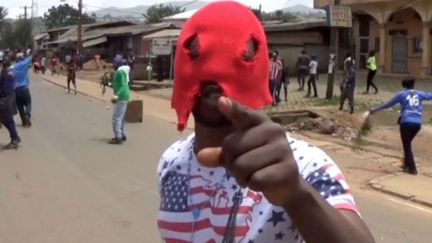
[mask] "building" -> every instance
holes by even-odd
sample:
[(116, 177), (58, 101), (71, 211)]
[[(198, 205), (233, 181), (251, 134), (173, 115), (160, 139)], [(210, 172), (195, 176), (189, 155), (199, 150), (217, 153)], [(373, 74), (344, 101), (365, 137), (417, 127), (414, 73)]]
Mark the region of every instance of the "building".
[[(316, 54), (318, 58), (320, 72), (327, 72), (328, 68), (329, 56), (330, 34), (330, 28), (326, 25), (326, 21), (322, 19), (311, 19), (307, 20), (302, 20), (294, 22), (284, 22), (278, 21), (264, 22), (262, 23), (267, 36), (268, 46), (270, 51), (278, 51), (285, 64), (289, 68), (290, 74), (296, 71), (295, 69), (297, 58), (304, 49), (309, 55)], [(347, 52), (351, 44), (345, 39), (341, 37), (340, 46), (340, 52)], [(341, 66), (344, 60), (339, 60)]]
[[(376, 51), (380, 71), (386, 73), (396, 73), (418, 75), (430, 75), (432, 59), (431, 50), (431, 42), (432, 0), (341, 0), (339, 4), (351, 6), (353, 13), (353, 37), (359, 68), (366, 68), (366, 62), (369, 51)], [(314, 0), (315, 8), (322, 8), (334, 3), (334, 0)]]

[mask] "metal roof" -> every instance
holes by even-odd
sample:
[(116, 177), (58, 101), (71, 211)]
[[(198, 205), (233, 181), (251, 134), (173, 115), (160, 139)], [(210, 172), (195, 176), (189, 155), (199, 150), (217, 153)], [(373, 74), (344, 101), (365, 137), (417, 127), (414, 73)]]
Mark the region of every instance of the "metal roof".
[(148, 39), (165, 38), (170, 38), (177, 39), (177, 38), (180, 34), (181, 33), (181, 29), (165, 29), (160, 31), (159, 31), (149, 35), (143, 36), (143, 39)]
[(294, 22), (264, 22), (262, 23), (265, 31), (268, 32), (291, 31), (303, 30), (320, 27), (326, 27), (326, 20), (320, 19), (313, 19), (313, 20)]

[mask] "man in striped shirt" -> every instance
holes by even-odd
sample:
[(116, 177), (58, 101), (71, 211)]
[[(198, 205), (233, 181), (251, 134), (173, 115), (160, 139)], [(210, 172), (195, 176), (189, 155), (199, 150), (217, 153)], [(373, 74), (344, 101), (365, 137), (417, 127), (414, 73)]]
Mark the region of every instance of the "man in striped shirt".
[(270, 72), (269, 76), (270, 82), (270, 92), (272, 96), (273, 100), (273, 105), (275, 105), (280, 102), (280, 98), (277, 95), (277, 88), (280, 82), (281, 82), (283, 67), (281, 60), (279, 60), (278, 56), (279, 55), (275, 52), (271, 54), (270, 67)]

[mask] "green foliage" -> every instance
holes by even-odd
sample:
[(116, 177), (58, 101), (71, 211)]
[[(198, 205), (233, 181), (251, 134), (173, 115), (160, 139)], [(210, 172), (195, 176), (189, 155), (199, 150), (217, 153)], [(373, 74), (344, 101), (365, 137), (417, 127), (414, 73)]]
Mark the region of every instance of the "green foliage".
[(114, 73), (115, 72), (106, 72), (100, 77), (101, 83), (100, 81), (100, 85), (102, 89), (102, 94), (104, 95), (106, 92), (106, 87), (111, 85)]
[(170, 4), (167, 5), (161, 4), (158, 5), (155, 5), (151, 6), (143, 16), (147, 19), (146, 23), (157, 23), (162, 22), (163, 18), (183, 12), (187, 9), (179, 7), (175, 7)]
[(277, 21), (288, 22), (292, 22), (297, 20), (297, 17), (294, 15), (290, 13), (286, 13), (281, 10), (278, 10), (274, 12), (266, 12), (261, 10), (261, 5), (257, 8), (249, 7), (256, 17), (261, 21)]
[(32, 28), (31, 21), (22, 19), (14, 22), (15, 23), (7, 23), (9, 22), (2, 23), (0, 33), (1, 38), (0, 41), (0, 48), (25, 48), (29, 46), (32, 42)]
[[(44, 15), (44, 20), (45, 26), (49, 29), (67, 26), (74, 25), (78, 25), (79, 10), (68, 4), (64, 4), (56, 7), (54, 6), (49, 9)], [(90, 16), (84, 13), (82, 15), (82, 23), (85, 24), (93, 23), (96, 22), (95, 15)]]

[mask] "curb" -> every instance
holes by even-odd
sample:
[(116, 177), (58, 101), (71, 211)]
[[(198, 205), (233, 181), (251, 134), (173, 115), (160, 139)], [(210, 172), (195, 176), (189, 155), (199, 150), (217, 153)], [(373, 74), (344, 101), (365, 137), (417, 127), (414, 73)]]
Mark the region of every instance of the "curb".
[[(84, 91), (77, 90), (77, 93), (84, 96), (95, 99), (102, 102), (106, 102), (106, 101), (102, 99), (89, 94), (82, 92)], [(45, 77), (40, 77), (47, 82), (48, 82), (56, 86), (63, 88), (67, 88), (67, 86), (65, 85), (63, 85), (51, 80), (50, 79)]]
[(432, 202), (428, 202), (417, 198), (413, 195), (409, 195), (400, 193), (390, 190), (386, 188), (381, 183), (382, 180), (385, 180), (391, 178), (396, 177), (402, 174), (403, 173), (400, 172), (396, 173), (383, 176), (373, 180), (369, 181), (368, 185), (373, 189), (382, 193), (386, 194), (402, 199), (416, 203), (426, 207), (432, 208)]

